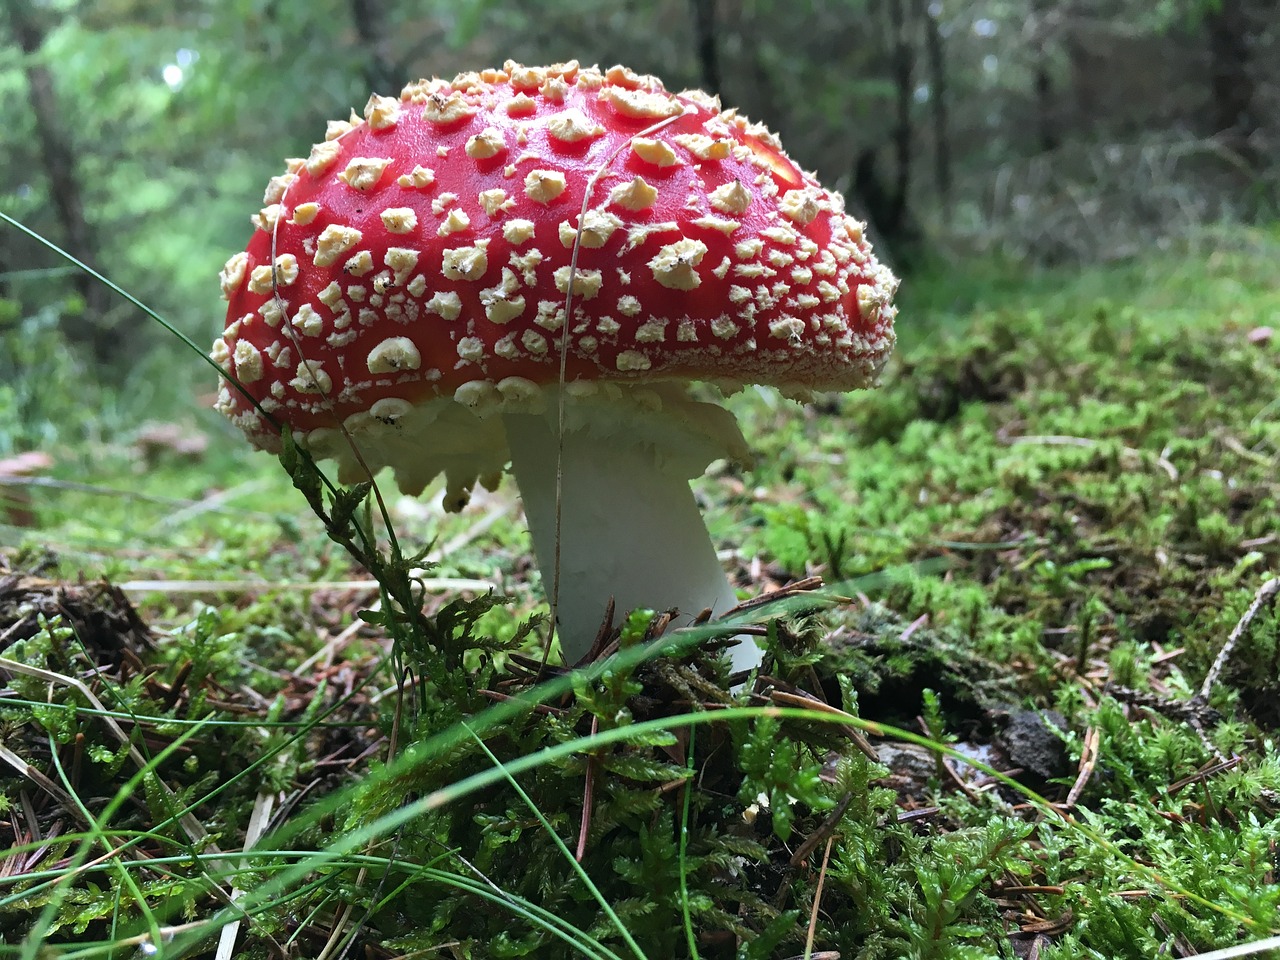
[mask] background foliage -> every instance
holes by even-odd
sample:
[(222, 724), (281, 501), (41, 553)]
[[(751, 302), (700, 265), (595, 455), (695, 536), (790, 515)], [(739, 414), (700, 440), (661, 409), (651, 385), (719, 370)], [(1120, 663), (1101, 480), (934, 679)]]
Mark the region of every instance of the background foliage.
[[(879, 762), (850, 748), (846, 719), (725, 709), (723, 668), (702, 652), (560, 683), (542, 710), (496, 714), (529, 677), (516, 653), (537, 618), (537, 576), (509, 483), (453, 518), (426, 500), (391, 499), (389, 515), (408, 553), (427, 546), (430, 588), (387, 545), (356, 490), (330, 500), (301, 460), (288, 477), (209, 410), (213, 376), (176, 338), (17, 230), (0, 229), (0, 456), (52, 454), (52, 475), (0, 486), (0, 956), (120, 957), (148, 948), (204, 957), (244, 905), (236, 955), (793, 957), (812, 946), (847, 957), (1182, 957), (1280, 934), (1275, 573), (1280, 567), (1277, 167), (1280, 29), (1270, 0), (637, 0), (628, 4), (446, 0), (0, 0), (0, 207), (149, 303), (203, 347), (223, 323), (215, 273), (245, 239), (265, 181), (322, 134), (324, 122), (411, 78), (514, 60), (622, 62), (679, 86), (706, 86), (780, 132), (791, 153), (872, 220), (878, 250), (903, 273), (901, 349), (880, 390), (800, 408), (751, 391), (729, 400), (759, 456), (754, 470), (723, 465), (697, 487), (735, 583), (755, 593), (813, 573), (873, 597), (761, 625), (774, 657), (756, 707), (809, 690), (862, 719), (922, 732), (875, 738)], [(382, 583), (382, 597), (318, 522), (290, 479)], [(577, 872), (569, 852), (588, 797), (596, 803)], [(1199, 686), (1236, 625), (1239, 641), (1205, 694)]]
[[(955, 0), (642, 0), (625, 4), (566, 0), (525, 4), (484, 0), (177, 0), (4, 0), (0, 27), (0, 206), (115, 279), (204, 343), (220, 322), (212, 276), (249, 233), (244, 219), (284, 157), (303, 153), (330, 119), (364, 103), (370, 89), (392, 94), (408, 79), (516, 60), (621, 63), (662, 76), (671, 87), (704, 86), (777, 130), (797, 160), (845, 191), (881, 234), (881, 248), (900, 269), (987, 249), (1034, 261), (1088, 262), (1133, 254), (1206, 222), (1253, 217), (1274, 208), (1280, 87), (1277, 22), (1266, 0), (988, 0), (962, 3)], [(122, 377), (156, 346), (170, 353), (174, 344), (80, 274), (11, 231), (0, 232), (0, 296), (16, 302), (0, 319), (0, 333), (45, 326), (37, 316), (52, 305), (70, 342)]]

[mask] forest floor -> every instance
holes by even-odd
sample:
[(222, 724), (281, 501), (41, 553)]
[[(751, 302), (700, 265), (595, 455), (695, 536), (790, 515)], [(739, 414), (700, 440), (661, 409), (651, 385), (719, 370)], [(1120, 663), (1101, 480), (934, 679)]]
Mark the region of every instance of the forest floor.
[[(750, 468), (720, 463), (696, 485), (709, 527), (744, 598), (777, 594), (740, 614), (767, 646), (764, 674), (735, 696), (707, 644), (714, 625), (659, 659), (643, 661), (655, 624), (638, 616), (621, 625), (621, 659), (576, 676), (538, 671), (539, 583), (511, 484), (478, 496), (461, 515), (384, 490), (397, 542), (427, 552), (417, 575), (361, 505), (323, 525), (294, 486), (315, 476), (251, 451), (194, 396), (163, 424), (143, 422), (154, 397), (93, 392), (100, 416), (87, 418), (67, 398), (86, 391), (65, 361), (0, 389), (0, 450), (47, 453), (43, 476), (0, 484), (0, 940), (0, 957), (389, 957), (1106, 958), (1272, 955), (1243, 946), (1280, 935), (1280, 753), (1280, 469), (1280, 234), (1237, 230), (1140, 263), (1034, 273), (980, 263), (903, 288), (900, 352), (880, 389), (799, 406), (751, 389), (728, 400), (758, 458)], [(382, 590), (333, 539), (378, 537)], [(184, 357), (192, 381), (208, 387), (205, 367)]]

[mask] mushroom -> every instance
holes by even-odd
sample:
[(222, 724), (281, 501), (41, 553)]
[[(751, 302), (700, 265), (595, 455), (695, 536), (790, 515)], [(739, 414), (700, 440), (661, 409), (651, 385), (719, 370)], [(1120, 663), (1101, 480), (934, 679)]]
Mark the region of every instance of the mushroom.
[[(278, 451), (282, 424), (316, 457), (334, 457), (343, 483), (390, 466), (402, 491), (415, 495), (443, 472), (446, 509), (461, 510), (477, 480), (491, 488), (511, 463), (548, 593), (557, 594), (558, 631), (569, 663), (589, 650), (611, 597), (620, 611), (638, 606), (721, 613), (736, 603), (688, 485), (714, 458), (748, 459), (748, 448), (731, 414), (716, 403), (695, 399), (689, 383), (702, 380), (728, 393), (747, 383), (772, 385), (791, 397), (871, 386), (892, 349), (895, 278), (872, 254), (860, 223), (845, 213), (842, 199), (788, 159), (774, 135), (699, 91), (669, 94), (658, 80), (623, 68), (529, 67), (508, 61), (502, 68), (410, 83), (398, 97), (371, 96), (362, 116), (331, 123), (326, 138), (270, 182), (247, 250), (230, 258), (220, 276), (230, 310), (211, 356), (243, 389), (223, 385), (216, 405), (261, 448)], [(760, 662), (754, 643), (733, 647), (735, 670)], [(562, 519), (557, 531), (557, 470)]]

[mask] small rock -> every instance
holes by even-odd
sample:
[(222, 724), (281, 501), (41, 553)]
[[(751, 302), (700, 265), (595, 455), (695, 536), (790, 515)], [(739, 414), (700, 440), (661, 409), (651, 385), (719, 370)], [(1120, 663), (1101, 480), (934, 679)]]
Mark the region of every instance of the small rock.
[(1068, 756), (1059, 732), (1068, 728), (1065, 718), (1055, 711), (1016, 710), (1010, 714), (1008, 724), (999, 739), (1011, 762), (1029, 773), (1045, 781), (1067, 775), (1069, 771)]

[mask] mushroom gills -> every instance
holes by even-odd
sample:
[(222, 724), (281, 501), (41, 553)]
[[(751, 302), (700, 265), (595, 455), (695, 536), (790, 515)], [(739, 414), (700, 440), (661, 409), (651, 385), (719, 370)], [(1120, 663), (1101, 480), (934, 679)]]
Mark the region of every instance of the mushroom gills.
[[(719, 616), (739, 602), (719, 562), (688, 481), (718, 457), (746, 458), (746, 447), (731, 414), (716, 405), (691, 401), (674, 389), (662, 395), (646, 390), (649, 403), (638, 405), (600, 396), (565, 398), (559, 563), (558, 630), (566, 662), (575, 663), (591, 649), (611, 596), (619, 616), (637, 607), (680, 610), (675, 626), (687, 624), (706, 607)], [(557, 404), (554, 392), (544, 412), (503, 414), (514, 475), (522, 497), (537, 560), (548, 596), (552, 594), (556, 572)], [(730, 650), (734, 672), (759, 666), (760, 650), (750, 638), (741, 638)]]

